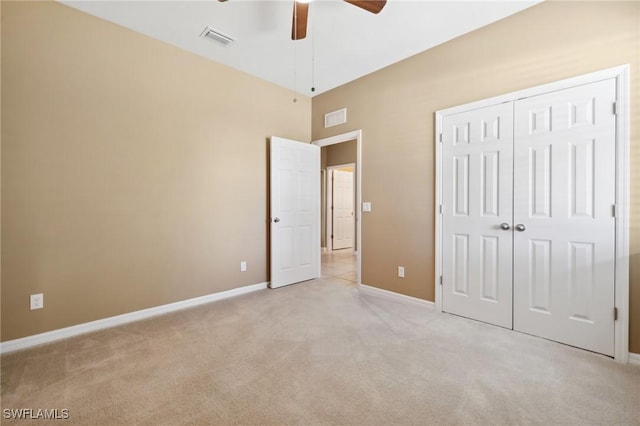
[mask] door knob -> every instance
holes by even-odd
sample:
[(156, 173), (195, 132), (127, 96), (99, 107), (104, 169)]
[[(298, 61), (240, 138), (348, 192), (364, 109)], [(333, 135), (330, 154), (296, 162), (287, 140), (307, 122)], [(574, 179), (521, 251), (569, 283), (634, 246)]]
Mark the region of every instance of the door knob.
[(526, 228), (524, 224), (519, 224), (515, 226), (515, 229), (520, 232), (524, 232), (526, 229)]
[(501, 229), (504, 230), (508, 230), (510, 229), (510, 225), (507, 223), (502, 223), (500, 226)]
[(277, 217), (275, 217), (273, 221), (276, 223), (280, 222), (280, 219)]

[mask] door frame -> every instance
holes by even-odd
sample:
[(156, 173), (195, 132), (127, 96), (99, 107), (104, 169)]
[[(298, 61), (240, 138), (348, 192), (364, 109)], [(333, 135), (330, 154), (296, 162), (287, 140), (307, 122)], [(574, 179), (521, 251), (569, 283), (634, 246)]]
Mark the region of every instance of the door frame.
[(442, 121), (445, 116), (506, 102), (511, 102), (521, 99), (612, 78), (616, 78), (616, 139), (615, 143), (616, 155), (616, 164), (615, 179), (616, 183), (615, 234), (615, 294), (614, 305), (617, 309), (617, 319), (614, 323), (614, 357), (617, 362), (627, 363), (629, 358), (628, 342), (629, 338), (629, 212), (630, 205), (629, 148), (630, 141), (629, 96), (630, 66), (626, 64), (510, 93), (436, 111), (435, 116), (436, 181), (435, 186), (435, 281), (436, 285), (435, 298), (436, 311), (442, 312), (442, 275), (443, 271), (442, 236), (442, 217), (441, 213), (442, 199)]
[[(326, 169), (327, 173), (325, 177), (326, 179), (326, 204), (325, 208), (326, 220), (325, 238), (327, 251), (333, 251), (333, 239), (330, 237), (331, 233), (330, 228), (332, 228), (333, 220), (333, 215), (330, 207), (333, 203), (333, 183), (331, 179), (334, 171), (342, 168), (351, 167), (353, 170), (353, 189), (354, 195), (357, 191), (356, 186), (356, 174), (357, 168), (355, 163), (349, 163), (345, 164), (332, 166), (327, 166)], [(352, 251), (356, 252), (357, 245), (355, 243)], [(356, 201), (354, 198), (354, 216), (355, 214)], [(355, 216), (354, 218), (354, 235), (355, 233)], [(355, 234), (353, 237), (354, 244), (355, 242)]]
[(317, 145), (321, 148), (327, 146), (356, 140), (356, 169), (355, 173), (356, 179), (356, 205), (355, 214), (356, 244), (357, 250), (355, 251), (356, 255), (357, 286), (360, 287), (362, 283), (361, 264), (361, 260), (363, 251), (362, 244), (362, 225), (361, 221), (362, 211), (362, 170), (363, 166), (362, 161), (362, 130), (355, 130), (349, 132), (333, 136), (312, 141), (311, 143)]

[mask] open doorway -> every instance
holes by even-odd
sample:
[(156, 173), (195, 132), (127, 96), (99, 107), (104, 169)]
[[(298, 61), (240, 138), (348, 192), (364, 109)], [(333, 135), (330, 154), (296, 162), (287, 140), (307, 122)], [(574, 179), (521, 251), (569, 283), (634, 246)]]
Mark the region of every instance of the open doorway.
[[(321, 269), (323, 275), (335, 277), (341, 279), (341, 283), (348, 285), (357, 285), (357, 264), (355, 222), (355, 173), (356, 167), (355, 163), (336, 165), (337, 166), (326, 166), (325, 175), (326, 194), (322, 207), (326, 221), (324, 229), (324, 240), (325, 244), (322, 248), (321, 257)], [(332, 148), (343, 148), (349, 145), (348, 143), (321, 148), (331, 153)], [(355, 155), (355, 143), (352, 150)]]
[(361, 278), (361, 225), (360, 221), (361, 211), (361, 131), (356, 131), (312, 142), (321, 147), (321, 172), (320, 176), (321, 184), (321, 242), (322, 252), (321, 273), (325, 276), (333, 276), (347, 281), (354, 285), (360, 284)]

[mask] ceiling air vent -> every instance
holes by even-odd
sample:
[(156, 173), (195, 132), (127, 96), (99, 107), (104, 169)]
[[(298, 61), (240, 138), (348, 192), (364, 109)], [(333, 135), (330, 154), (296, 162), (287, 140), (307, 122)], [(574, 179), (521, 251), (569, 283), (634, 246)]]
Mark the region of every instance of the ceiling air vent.
[(222, 33), (219, 31), (212, 28), (208, 26), (201, 34), (201, 37), (218, 43), (224, 46), (226, 46), (234, 42), (236, 40), (231, 37)]
[(347, 110), (348, 109), (344, 108), (339, 110), (325, 114), (324, 119), (324, 127), (326, 128), (346, 123), (347, 119)]

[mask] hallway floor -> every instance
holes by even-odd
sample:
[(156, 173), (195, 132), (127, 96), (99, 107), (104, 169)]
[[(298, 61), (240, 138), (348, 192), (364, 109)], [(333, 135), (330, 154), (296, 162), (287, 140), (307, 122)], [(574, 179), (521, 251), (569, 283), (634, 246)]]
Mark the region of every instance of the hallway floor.
[(346, 249), (323, 252), (321, 258), (321, 267), (322, 277), (334, 277), (345, 281), (343, 284), (356, 287), (357, 283), (357, 257), (351, 248)]

